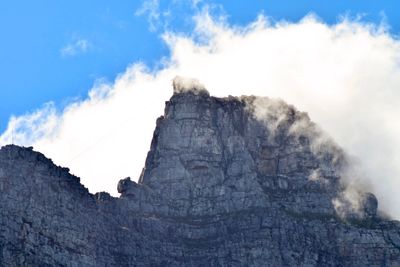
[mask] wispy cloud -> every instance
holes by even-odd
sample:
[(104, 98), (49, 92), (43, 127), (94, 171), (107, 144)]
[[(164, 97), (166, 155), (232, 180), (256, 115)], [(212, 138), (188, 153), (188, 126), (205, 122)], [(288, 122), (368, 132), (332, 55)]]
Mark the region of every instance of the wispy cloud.
[(186, 24), (192, 21), (186, 19), (189, 17), (184, 14), (197, 12), (202, 9), (207, 8), (211, 10), (218, 6), (214, 4), (209, 4), (202, 0), (174, 0), (170, 1), (152, 0), (144, 0), (139, 8), (135, 12), (135, 16), (142, 16), (146, 18), (149, 26), (148, 29), (153, 32), (160, 31), (165, 31), (169, 29), (171, 25), (181, 22), (177, 24)]
[[(53, 159), (57, 164), (68, 166), (76, 174), (82, 177), (82, 182), (93, 192), (106, 190), (116, 195), (116, 187), (118, 180), (127, 176), (139, 177), (149, 147), (156, 118), (163, 113), (164, 103), (172, 94), (171, 79), (177, 75), (197, 78), (204, 84), (212, 95), (220, 96), (235, 95), (257, 95), (281, 98), (307, 112), (314, 121), (319, 124), (342, 146), (351, 154), (359, 159), (361, 168), (365, 171), (364, 181), (371, 185), (370, 190), (378, 196), (381, 208), (396, 218), (400, 218), (400, 127), (397, 120), (400, 116), (400, 93), (398, 89), (400, 82), (400, 40), (388, 33), (384, 26), (364, 23), (359, 20), (344, 19), (334, 25), (328, 25), (314, 16), (308, 16), (296, 23), (284, 22), (272, 22), (263, 16), (244, 27), (233, 26), (204, 12), (195, 16), (196, 27), (192, 34), (165, 33), (164, 39), (170, 50), (170, 57), (162, 60), (164, 68), (149, 70), (141, 64), (133, 64), (112, 83), (99, 83), (91, 92), (86, 100), (73, 103), (62, 112), (58, 113), (48, 109), (11, 120), (7, 131), (0, 136), (0, 145), (10, 142), (12, 137), (10, 129), (16, 129), (19, 144), (32, 145)], [(152, 1), (156, 11), (158, 1)], [(152, 15), (156, 20), (158, 10)]]
[(86, 53), (90, 49), (91, 45), (89, 41), (85, 39), (79, 39), (75, 41), (69, 44), (68, 44), (62, 48), (61, 48), (60, 52), (62, 56), (66, 57), (67, 56), (74, 56), (80, 54)]
[(147, 0), (142, 3), (142, 5), (135, 13), (136, 16), (147, 16), (147, 18), (149, 25), (149, 30), (152, 31), (156, 31), (159, 26), (160, 26), (161, 22), (160, 20), (161, 18), (160, 4), (159, 0)]

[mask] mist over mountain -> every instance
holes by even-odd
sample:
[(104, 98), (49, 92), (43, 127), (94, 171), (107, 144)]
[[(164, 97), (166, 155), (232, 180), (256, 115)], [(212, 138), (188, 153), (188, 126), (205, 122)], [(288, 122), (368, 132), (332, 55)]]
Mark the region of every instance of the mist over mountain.
[[(44, 155), (29, 148), (12, 145), (3, 146), (0, 151), (0, 261), (2, 266), (247, 266), (400, 266), (400, 223), (391, 219), (379, 209), (377, 198), (356, 184), (348, 182), (347, 177), (355, 171), (346, 152), (303, 112), (279, 99), (251, 96), (217, 98), (212, 96), (198, 81), (177, 77), (174, 81), (174, 94), (165, 105), (164, 115), (158, 118), (145, 164), (138, 182), (128, 177), (121, 180), (116, 187), (120, 196), (114, 197), (104, 191), (92, 195), (67, 168), (58, 167)], [(116, 160), (114, 155), (107, 155), (109, 161)]]
[[(374, 193), (380, 200), (380, 208), (393, 218), (400, 219), (400, 138), (400, 128), (398, 122), (400, 114), (400, 96), (398, 88), (400, 81), (400, 42), (385, 23), (371, 23), (359, 18), (342, 17), (333, 24), (326, 23), (312, 13), (297, 21), (275, 21), (262, 13), (252, 22), (240, 26), (231, 24), (225, 19), (204, 10), (194, 14), (195, 29), (189, 33), (165, 31), (161, 39), (169, 54), (160, 59), (155, 69), (140, 62), (134, 62), (113, 81), (97, 81), (86, 97), (72, 100), (60, 109), (58, 103), (48, 103), (24, 115), (11, 118), (6, 131), (0, 134), (0, 146), (11, 143), (34, 148), (44, 153), (58, 165), (68, 166), (75, 175), (82, 177), (82, 183), (92, 192), (107, 191), (113, 196), (118, 196), (115, 185), (121, 177), (129, 176), (137, 182), (143, 165), (157, 117), (162, 113), (165, 100), (170, 97), (169, 85), (175, 75), (199, 78), (213, 96), (224, 97), (230, 95), (255, 95), (281, 99), (308, 113), (316, 123), (330, 135), (350, 156), (354, 169), (346, 175), (346, 179)], [(109, 155), (114, 155), (117, 160), (110, 162)]]

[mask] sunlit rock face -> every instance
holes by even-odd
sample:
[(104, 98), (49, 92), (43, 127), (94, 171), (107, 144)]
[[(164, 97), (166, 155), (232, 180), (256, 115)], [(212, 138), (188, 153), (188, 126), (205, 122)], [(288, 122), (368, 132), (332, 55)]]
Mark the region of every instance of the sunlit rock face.
[(165, 114), (158, 119), (151, 146), (144, 169), (137, 183), (127, 177), (118, 183), (119, 198), (113, 198), (106, 191), (91, 195), (66, 168), (57, 167), (43, 155), (28, 148), (5, 146), (0, 151), (0, 266), (243, 266), (400, 266), (400, 223), (383, 218), (377, 211), (378, 202), (373, 194), (365, 192), (356, 193), (357, 202), (346, 199), (346, 188), (341, 179), (348, 167), (344, 152), (312, 123), (306, 114), (279, 100), (253, 97), (213, 98), (197, 83), (177, 82), (173, 97), (166, 103)]

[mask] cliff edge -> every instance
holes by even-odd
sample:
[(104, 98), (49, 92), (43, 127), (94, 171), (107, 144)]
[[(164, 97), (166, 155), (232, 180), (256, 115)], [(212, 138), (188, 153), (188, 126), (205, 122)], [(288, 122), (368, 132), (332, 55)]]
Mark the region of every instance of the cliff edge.
[(356, 200), (346, 198), (346, 185), (341, 181), (348, 167), (345, 153), (312, 122), (307, 115), (279, 100), (254, 97), (237, 97), (219, 98), (211, 97), (205, 89), (197, 87), (187, 91), (177, 87), (172, 98), (166, 103), (165, 112), (158, 120), (144, 169), (137, 183), (126, 177), (118, 183), (119, 199), (102, 192), (92, 195), (68, 169), (56, 166), (42, 154), (27, 148), (9, 145), (0, 149), (0, 266), (205, 266), (400, 266), (400, 223), (383, 217), (377, 210), (378, 202), (372, 193), (359, 192)]

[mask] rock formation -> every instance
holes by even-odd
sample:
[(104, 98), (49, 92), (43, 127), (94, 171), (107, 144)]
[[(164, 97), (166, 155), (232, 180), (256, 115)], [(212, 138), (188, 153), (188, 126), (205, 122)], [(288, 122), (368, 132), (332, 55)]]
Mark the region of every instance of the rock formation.
[(281, 101), (266, 98), (242, 97), (215, 98), (202, 88), (193, 90), (177, 90), (166, 104), (165, 114), (157, 120), (157, 124), (144, 169), (137, 183), (126, 177), (118, 183), (119, 199), (102, 192), (92, 195), (68, 169), (55, 166), (50, 159), (32, 149), (9, 145), (1, 147), (0, 154), (0, 266), (400, 266), (400, 222), (392, 221), (377, 213), (377, 199), (370, 193), (359, 193), (355, 202), (346, 198), (346, 186), (341, 179), (348, 167), (345, 153), (313, 124), (306, 114)]

